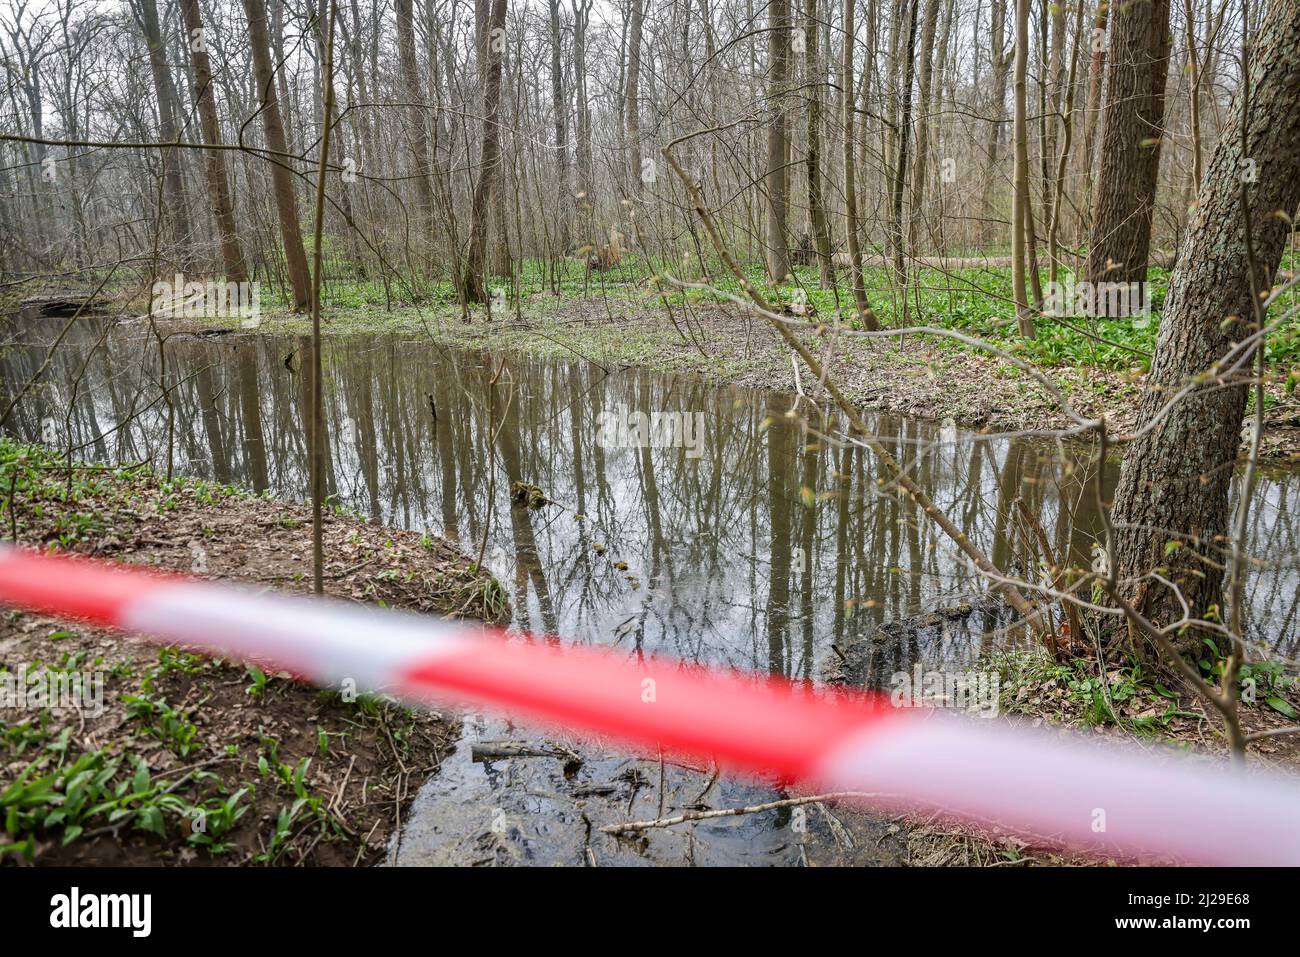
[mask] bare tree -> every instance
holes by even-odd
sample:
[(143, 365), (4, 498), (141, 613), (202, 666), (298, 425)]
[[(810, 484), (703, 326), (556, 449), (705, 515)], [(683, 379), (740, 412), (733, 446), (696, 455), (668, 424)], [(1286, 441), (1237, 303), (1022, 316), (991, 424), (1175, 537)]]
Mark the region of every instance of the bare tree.
[(1021, 336), (1033, 338), (1035, 334), (1033, 315), (1030, 310), (1026, 281), (1027, 238), (1031, 228), (1029, 224), (1030, 208), (1026, 81), (1029, 43), (1029, 0), (1015, 0), (1015, 43), (1013, 88), (1014, 92), (1014, 124), (1013, 135), (1015, 163), (1012, 227), (1012, 253), (1013, 287), (1018, 325)]
[(916, 159), (911, 188), (908, 245), (909, 255), (916, 256), (918, 233), (926, 184), (926, 172), (930, 144), (929, 140), (932, 87), (934, 71), (934, 49), (939, 10), (939, 0), (926, 0), (922, 17), (916, 143)]
[(822, 288), (835, 288), (835, 277), (831, 241), (823, 188), (821, 162), (823, 84), (825, 77), (825, 68), (820, 55), (819, 26), (819, 13), (817, 0), (807, 0), (805, 16), (805, 82), (810, 85), (806, 94), (808, 98), (806, 164), (809, 212), (819, 269), (819, 283)]
[(767, 157), (765, 183), (768, 213), (766, 229), (766, 258), (768, 273), (774, 282), (783, 283), (792, 275), (787, 234), (787, 221), (789, 200), (788, 141), (784, 99), (789, 81), (790, 35), (790, 18), (788, 0), (768, 0), (768, 24)]
[(556, 175), (560, 193), (555, 197), (558, 208), (557, 245), (562, 250), (567, 250), (571, 244), (569, 219), (572, 189), (569, 172), (568, 122), (568, 101), (565, 93), (562, 60), (563, 45), (561, 31), (560, 0), (548, 0), (551, 55), (550, 65), (551, 75), (552, 105), (554, 115)]
[[(1235, 538), (1229, 531), (1229, 488), (1242, 441), (1242, 421), (1263, 344), (1263, 297), (1272, 286), (1300, 199), (1300, 114), (1293, 97), (1300, 84), (1300, 5), (1274, 1), (1252, 49), (1251, 68), (1209, 164), (1195, 215), (1182, 245), (1160, 325), (1154, 361), (1141, 404), (1139, 438), (1127, 452), (1114, 503), (1114, 562), (1131, 603), (1149, 620), (1164, 627), (1184, 619), (1184, 600), (1193, 615), (1226, 621), (1223, 582)], [(1192, 628), (1170, 638), (1185, 653), (1199, 646), (1203, 634)]]
[(462, 297), (468, 302), (485, 302), (487, 298), (485, 278), (489, 212), (489, 201), (501, 178), (501, 164), (499, 118), (501, 83), (505, 42), (504, 28), (508, 0), (476, 0), (476, 40), (482, 101), (482, 137), (478, 167), (478, 177), (473, 194), (467, 259), (461, 282)]
[[(248, 274), (234, 216), (224, 149), (214, 148), (204, 152), (204, 165), (209, 202), (217, 230), (226, 280), (233, 282), (247, 281)], [(196, 87), (194, 95), (200, 115), (200, 125), (204, 143), (211, 147), (222, 147), (222, 142), (207, 48), (207, 38), (201, 19), (198, 0), (180, 0)]]
[(855, 30), (855, 0), (844, 0), (844, 24), (840, 80), (841, 84), (841, 113), (843, 132), (843, 167), (847, 244), (849, 256), (850, 278), (857, 319), (869, 330), (879, 329), (879, 321), (870, 305), (865, 292), (857, 206), (855, 142), (854, 137), (855, 104), (853, 93)]
[[(398, 56), (405, 96), (408, 102), (408, 118), (406, 130), (412, 162), (411, 178), (415, 189), (417, 217), (417, 249), (426, 250), (430, 247), (435, 226), (434, 217), (434, 196), (431, 178), (432, 166), (431, 153), (422, 84), (418, 74), (412, 9), (414, 0), (396, 0), (395, 8)], [(427, 257), (421, 255), (418, 260), (427, 261)]]
[(290, 281), (295, 312), (308, 309), (311, 301), (310, 279), (298, 214), (294, 186), (294, 176), (279, 108), (279, 99), (263, 0), (242, 0), (248, 20), (249, 42), (252, 55), (264, 135), (270, 158), (271, 173), (282, 243)]
[(640, 83), (642, 67), (643, 15), (643, 0), (629, 0), (628, 38), (627, 43), (625, 99), (627, 145), (629, 150), (628, 169), (630, 190), (638, 196), (642, 192), (643, 160), (640, 138)]
[[(179, 142), (178, 103), (165, 52), (165, 44), (161, 32), (155, 0), (137, 0), (137, 11), (148, 47), (150, 70), (158, 107), (160, 140), (167, 143)], [(175, 149), (162, 150), (161, 156), (164, 190), (162, 207), (158, 212), (160, 220), (167, 224), (172, 245), (180, 256), (183, 269), (189, 263), (190, 229), (188, 207), (179, 151)]]
[(1115, 6), (1110, 23), (1105, 110), (1103, 120), (1100, 167), (1093, 204), (1091, 232), (1085, 275), (1093, 284), (1142, 282), (1146, 279), (1163, 131), (1164, 94), (1170, 49), (1169, 0), (1137, 0)]

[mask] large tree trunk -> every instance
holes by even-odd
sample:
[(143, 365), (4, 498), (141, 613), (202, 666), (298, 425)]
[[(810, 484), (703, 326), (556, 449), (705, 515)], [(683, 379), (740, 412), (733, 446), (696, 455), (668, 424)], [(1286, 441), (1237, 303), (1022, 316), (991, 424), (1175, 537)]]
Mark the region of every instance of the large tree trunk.
[[(1178, 388), (1212, 369), (1234, 345), (1254, 331), (1254, 292), (1271, 288), (1300, 199), (1300, 113), (1294, 97), (1300, 86), (1300, 5), (1291, 0), (1273, 0), (1254, 48), (1250, 73), (1250, 120), (1244, 148), (1240, 100), (1234, 106), (1208, 168), (1196, 210), (1180, 252), (1161, 321), (1154, 360), (1140, 410), (1139, 423), (1149, 427)], [(1114, 503), (1116, 566), (1130, 598), (1149, 619), (1163, 625), (1181, 618), (1181, 608), (1173, 592), (1149, 577), (1160, 566), (1199, 617), (1221, 607), (1231, 477), (1240, 446), (1251, 364), (1246, 356), (1235, 374), (1212, 374), (1128, 450)], [(1190, 632), (1177, 639), (1183, 651), (1193, 651), (1201, 636)], [(1248, 270), (1246, 216), (1255, 271)], [(1170, 541), (1182, 545), (1166, 553)]]
[(766, 227), (766, 259), (770, 278), (777, 283), (785, 282), (791, 273), (786, 227), (788, 211), (788, 173), (787, 168), (788, 142), (784, 102), (789, 76), (790, 21), (788, 0), (768, 0), (768, 108), (770, 116), (767, 129), (767, 168), (765, 180), (768, 205), (768, 215)]
[[(226, 281), (243, 282), (249, 278), (235, 223), (224, 150), (215, 148), (205, 151), (204, 164), (209, 201), (218, 233)], [(201, 131), (204, 143), (211, 147), (221, 147), (220, 129), (212, 85), (212, 77), (198, 0), (180, 0), (196, 86), (195, 98), (200, 116)]]
[(821, 288), (832, 289), (836, 285), (829, 229), (823, 191), (821, 164), (822, 114), (822, 85), (825, 79), (825, 70), (820, 55), (818, 32), (819, 22), (817, 0), (807, 0), (805, 19), (805, 83), (810, 84), (808, 91), (807, 143), (806, 160), (810, 217), (819, 267), (819, 283)]
[[(142, 27), (147, 44), (151, 74), (158, 104), (160, 142), (176, 142), (179, 136), (177, 115), (179, 111), (174, 88), (166, 59), (155, 0), (138, 0)], [(188, 217), (188, 207), (178, 149), (166, 148), (161, 151), (163, 183), (162, 207), (159, 211), (159, 218), (167, 224), (168, 238), (183, 269), (189, 265), (190, 228)]]
[(1163, 128), (1164, 95), (1170, 47), (1169, 0), (1137, 0), (1115, 6), (1111, 23), (1100, 167), (1092, 214), (1091, 236), (1085, 273), (1089, 283), (1128, 283), (1145, 281), (1150, 243)]
[(554, 117), (556, 174), (559, 192), (556, 197), (558, 219), (556, 245), (559, 250), (566, 251), (571, 243), (569, 222), (571, 206), (572, 189), (569, 178), (568, 137), (568, 103), (564, 88), (560, 7), (560, 0), (548, 0), (551, 53), (551, 82)]
[(504, 28), (508, 0), (476, 0), (477, 53), (482, 94), (483, 125), (479, 164), (479, 177), (473, 192), (467, 261), (462, 279), (462, 295), (467, 302), (486, 302), (485, 277), (490, 211), (489, 200), (500, 179), (501, 158), (500, 153), (499, 108), (504, 46)]
[(242, 0), (248, 21), (250, 44), (267, 149), (275, 155), (269, 160), (281, 234), (289, 277), (292, 288), (295, 311), (305, 311), (310, 305), (311, 297), (309, 273), (298, 217), (292, 170), (286, 165), (287, 145), (279, 108), (279, 99), (275, 79), (275, 68), (271, 56), (266, 12), (263, 0)]
[[(416, 223), (417, 235), (416, 249), (423, 252), (431, 249), (434, 230), (434, 197), (431, 178), (432, 171), (431, 150), (425, 112), (423, 89), (418, 74), (413, 25), (413, 0), (395, 0), (397, 42), (404, 97), (408, 102), (408, 139), (412, 162), (412, 179), (414, 183), (418, 215)], [(416, 256), (422, 267), (427, 265), (427, 255)]]

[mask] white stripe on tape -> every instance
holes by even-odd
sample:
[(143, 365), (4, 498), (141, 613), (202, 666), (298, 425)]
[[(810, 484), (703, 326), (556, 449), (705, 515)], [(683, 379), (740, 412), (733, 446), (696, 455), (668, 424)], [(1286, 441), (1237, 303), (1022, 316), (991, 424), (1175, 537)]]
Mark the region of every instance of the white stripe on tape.
[(350, 679), (359, 691), (382, 692), (395, 690), (401, 674), (412, 665), (467, 649), (471, 639), (464, 626), (412, 613), (369, 609), (343, 601), (282, 595), (266, 595), (197, 583), (182, 584), (145, 593), (125, 609), (121, 624), (124, 629), (162, 636), (174, 642), (248, 660), (274, 663), (320, 685), (336, 687)]
[(997, 726), (935, 714), (896, 724), (884, 736), (871, 730), (832, 749), (813, 776), (831, 789), (878, 791), (906, 796), (907, 806), (927, 806), (1077, 847), (1142, 848), (1210, 864), (1294, 864), (1300, 860), (1300, 797), (1296, 781), (1265, 773), (1239, 771), (1227, 765), (1154, 750), (1145, 753), (1094, 744), (1075, 735), (1060, 736), (1029, 728)]

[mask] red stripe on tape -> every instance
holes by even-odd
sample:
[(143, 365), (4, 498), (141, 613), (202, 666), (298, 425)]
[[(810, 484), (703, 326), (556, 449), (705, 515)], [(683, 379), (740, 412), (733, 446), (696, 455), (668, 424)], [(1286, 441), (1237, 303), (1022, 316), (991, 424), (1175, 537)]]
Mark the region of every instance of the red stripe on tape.
[(43, 613), (79, 618), (98, 624), (118, 626), (124, 609), (151, 591), (176, 585), (187, 580), (178, 575), (153, 569), (118, 566), (92, 559), (4, 548), (0, 550), (0, 572), (4, 580), (3, 598), (5, 602)]
[(408, 693), (421, 698), (452, 698), (477, 705), (495, 705), (555, 725), (596, 729), (616, 739), (715, 760), (733, 769), (773, 772), (790, 779), (807, 776), (830, 748), (852, 735), (902, 719), (901, 713), (879, 695), (844, 694), (736, 672), (706, 671), (677, 661), (652, 659), (635, 666), (595, 650), (485, 641), (412, 670), (403, 682)]
[[(1128, 749), (1101, 750), (1079, 738), (1031, 733), (1024, 729), (910, 713), (890, 708), (884, 695), (834, 691), (736, 671), (711, 671), (662, 658), (633, 663), (608, 651), (496, 639), (465, 640), (470, 630), (444, 620), (326, 600), (258, 594), (145, 569), (0, 547), (0, 601), (44, 612), (79, 617), (222, 655), (261, 656), (293, 665), (327, 687), (350, 679), (358, 690), (394, 692), (410, 703), (455, 702), (506, 710), (522, 717), (706, 760), (732, 770), (768, 773), (830, 789), (877, 793), (877, 802), (925, 813), (941, 810), (975, 821), (1016, 829), (1037, 840), (1113, 850), (1152, 850), (1206, 862), (1272, 864), (1300, 862), (1300, 792), (1294, 779), (1272, 774), (1236, 775), (1223, 767), (1162, 758)], [(1226, 807), (1239, 811), (1213, 828), (1203, 826), (1203, 809)]]

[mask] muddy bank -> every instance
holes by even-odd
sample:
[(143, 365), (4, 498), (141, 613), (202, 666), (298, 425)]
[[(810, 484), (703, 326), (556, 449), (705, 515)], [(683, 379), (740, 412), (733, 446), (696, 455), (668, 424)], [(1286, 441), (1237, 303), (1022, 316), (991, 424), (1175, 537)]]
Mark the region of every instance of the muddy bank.
[[(468, 715), (458, 747), (416, 797), (395, 861), (400, 866), (445, 865), (480, 866), (885, 866), (906, 863), (900, 827), (836, 799), (803, 802), (802, 794), (765, 781), (719, 776), (715, 768), (690, 766), (657, 755), (614, 750), (591, 739), (518, 727), (496, 716)], [(705, 815), (700, 820), (675, 820), (692, 813)], [(629, 823), (643, 825), (621, 831)]]
[[(686, 372), (714, 382), (793, 392), (801, 388), (813, 398), (830, 401), (801, 367), (797, 377), (789, 349), (764, 320), (731, 305), (697, 304), (667, 313), (654, 297), (629, 298), (612, 294), (591, 300), (534, 295), (522, 309), (488, 318), (479, 313), (467, 324), (447, 307), (328, 310), (324, 330), (328, 336), (396, 332), (455, 347), (500, 350), (584, 360), (608, 369), (644, 368), (662, 372)], [(919, 337), (883, 340), (841, 337), (829, 341), (809, 331), (806, 339), (820, 356), (829, 344), (833, 374), (842, 390), (859, 408), (938, 421), (951, 418), (960, 426), (989, 434), (1070, 428), (1073, 424), (1041, 384), (1002, 358), (942, 339)], [(1070, 399), (1081, 415), (1107, 417), (1113, 433), (1132, 430), (1144, 375), (1140, 367), (1120, 372), (1089, 366), (1037, 366)], [(1270, 383), (1263, 458), (1275, 465), (1300, 464), (1300, 406), (1280, 377)], [(300, 335), (309, 329), (304, 318), (281, 314), (264, 316), (253, 332)], [(166, 323), (166, 330), (181, 334), (225, 329), (228, 324), (192, 320)]]
[[(82, 674), (97, 706), (56, 709), (27, 705), (0, 710), (0, 800), (10, 815), (0, 836), (0, 863), (74, 864), (361, 865), (381, 862), (418, 788), (446, 757), (459, 726), (456, 716), (411, 711), (365, 695), (353, 701), (241, 663), (206, 659), (110, 632), (7, 609), (0, 614), (0, 665), (12, 676), (66, 671)], [(143, 469), (121, 470), (82, 465), (70, 470), (46, 451), (0, 439), (0, 525), (19, 542), (278, 589), (307, 590), (310, 586), (310, 509), (190, 479), (167, 481)], [(506, 613), (499, 587), (490, 576), (471, 571), (471, 561), (442, 539), (371, 525), (342, 512), (329, 512), (325, 522), (326, 591), (334, 597), (493, 620)]]
[[(399, 865), (521, 866), (554, 863), (576, 866), (712, 865), (787, 866), (1090, 866), (1179, 863), (1151, 855), (1119, 859), (1063, 851), (1054, 844), (952, 819), (941, 810), (907, 816), (871, 809), (834, 797), (821, 799), (767, 782), (719, 777), (714, 768), (683, 765), (661, 756), (612, 751), (582, 736), (540, 733), (492, 716), (467, 715), (458, 747), (418, 795), (395, 862)], [(994, 677), (993, 719), (1091, 734), (1136, 747), (1197, 751), (1226, 758), (1226, 746), (1217, 720), (1194, 695), (1173, 693), (1136, 666), (1098, 674), (1095, 663), (1082, 658), (1054, 663), (1041, 648), (1030, 647), (980, 660), (971, 671)], [(856, 689), (890, 687), (886, 674), (897, 665), (900, 649), (939, 632), (979, 631), (1008, 624), (1008, 610), (989, 596), (886, 623), (865, 637), (846, 643), (821, 676), (827, 684)], [(1287, 713), (1300, 705), (1300, 687), (1278, 669), (1259, 667), (1260, 699), (1243, 706), (1243, 726), (1251, 733), (1294, 726)], [(1251, 748), (1252, 762), (1285, 773), (1300, 774), (1300, 737), (1264, 738)]]

